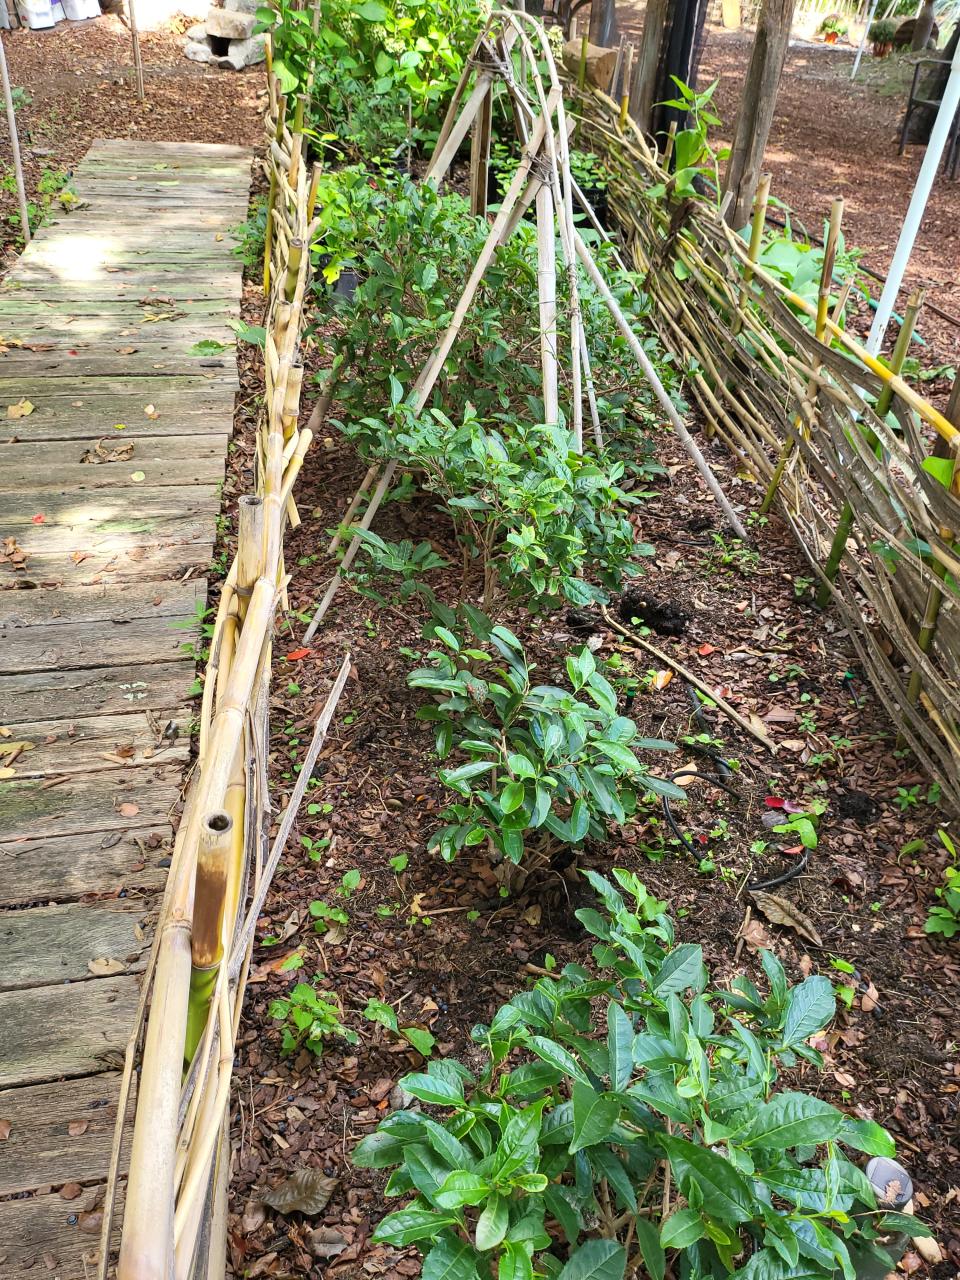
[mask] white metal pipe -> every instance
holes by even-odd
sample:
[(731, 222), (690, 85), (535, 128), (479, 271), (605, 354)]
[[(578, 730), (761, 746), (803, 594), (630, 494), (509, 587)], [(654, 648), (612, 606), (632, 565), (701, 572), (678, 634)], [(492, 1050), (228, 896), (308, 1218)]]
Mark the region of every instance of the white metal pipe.
[(879, 0), (872, 0), (872, 2), (855, 58), (851, 73), (851, 80), (855, 78), (857, 74), (870, 27), (872, 24), (879, 4)]
[(926, 149), (922, 164), (866, 344), (866, 349), (872, 354), (878, 353), (882, 345), (886, 330), (894, 310), (897, 298), (948, 139), (953, 121), (960, 105), (960, 44), (953, 59), (941, 103)]
[(30, 243), (31, 235), (18, 132), (6, 59), (2, 39), (0, 39), (0, 75), (5, 103), (13, 159), (23, 235), (25, 244)]

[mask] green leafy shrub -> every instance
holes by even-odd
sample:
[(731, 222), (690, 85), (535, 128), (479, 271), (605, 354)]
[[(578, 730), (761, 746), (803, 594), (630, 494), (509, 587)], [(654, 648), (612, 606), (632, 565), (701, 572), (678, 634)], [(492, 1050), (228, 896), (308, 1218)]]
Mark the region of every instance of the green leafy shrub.
[(892, 19), (886, 19), (878, 19), (871, 23), (868, 32), (868, 37), (875, 46), (884, 46), (892, 44), (899, 24)]
[(793, 1276), (853, 1278), (862, 1259), (893, 1265), (875, 1241), (884, 1231), (926, 1231), (915, 1219), (879, 1211), (867, 1178), (846, 1152), (892, 1155), (894, 1142), (878, 1124), (851, 1117), (809, 1093), (775, 1088), (780, 1068), (823, 1061), (808, 1042), (834, 1015), (830, 981), (815, 975), (792, 987), (772, 953), (760, 953), (769, 988), (765, 997), (745, 978), (736, 978), (728, 991), (711, 986), (699, 944), (676, 944), (671, 922), (631, 872), (615, 871), (630, 904), (603, 876), (589, 875), (606, 908), (576, 913), (595, 937), (595, 973), (574, 964), (515, 997), (472, 1034), (485, 1058), (476, 1076), (453, 1060), (436, 1061), (400, 1082), (408, 1093), (445, 1113), (439, 1120), (415, 1110), (394, 1113), (353, 1151), (356, 1165), (393, 1170), (385, 1194), (415, 1198), (379, 1223), (373, 1238), (399, 1247), (417, 1243), (425, 1255), (424, 1275), (488, 1280), (494, 1258), (500, 1280), (537, 1275), (572, 1280), (619, 1280), (629, 1271), (662, 1280), (665, 1275), (770, 1280)]
[[(402, 465), (416, 469), (421, 488), (440, 497), (455, 526), (459, 542), (483, 566), (484, 608), (490, 608), (498, 593), (526, 599), (535, 607), (564, 599), (580, 605), (606, 598), (605, 589), (617, 589), (623, 577), (638, 573), (635, 554), (653, 554), (651, 545), (635, 542), (634, 529), (625, 512), (636, 499), (617, 485), (625, 469), (619, 461), (606, 466), (572, 449), (569, 432), (564, 426), (549, 426), (514, 420), (498, 429), (486, 426), (469, 405), (458, 424), (437, 408), (416, 417), (406, 404), (393, 405), (398, 428), (393, 436), (392, 452)], [(599, 579), (599, 587), (581, 575), (586, 571)]]
[(940, 903), (930, 908), (924, 926), (925, 933), (938, 934), (949, 939), (960, 933), (960, 856), (953, 841), (947, 832), (941, 829), (938, 833), (939, 838), (950, 856), (950, 862), (944, 872), (944, 883), (934, 890)]
[(287, 996), (271, 1000), (268, 1011), (270, 1017), (282, 1022), (282, 1051), (286, 1056), (304, 1047), (319, 1057), (322, 1053), (324, 1041), (335, 1035), (352, 1044), (358, 1040), (357, 1034), (343, 1025), (341, 1008), (332, 992), (316, 990), (319, 975), (311, 982), (296, 983)]
[(503, 662), (499, 666), (486, 650), (463, 646), (450, 630), (438, 626), (434, 635), (446, 648), (430, 653), (433, 665), (412, 671), (408, 684), (440, 694), (438, 704), (421, 707), (417, 717), (435, 723), (437, 751), (443, 761), (455, 750), (467, 755), (469, 762), (440, 772), (442, 782), (463, 798), (442, 813), (444, 825), (430, 840), (445, 860), (453, 860), (461, 849), (486, 843), (514, 864), (520, 863), (533, 840), (545, 854), (562, 845), (580, 846), (586, 838), (603, 839), (608, 821), (623, 823), (635, 812), (638, 796), (652, 790), (681, 800), (685, 794), (672, 783), (649, 774), (635, 751), (673, 751), (676, 745), (659, 739), (639, 739), (634, 721), (617, 714), (617, 696), (586, 647), (566, 660), (570, 689), (532, 683), (532, 669), (517, 638), (503, 626), (490, 629), (487, 640)]
[(396, 149), (407, 141), (429, 141), (435, 138), (444, 109), (481, 24), (481, 6), (473, 0), (364, 0), (356, 5), (346, 0), (319, 0), (319, 28), (313, 32), (313, 9), (298, 10), (287, 0), (274, 0), (257, 10), (258, 31), (271, 30), (275, 53), (273, 68), (285, 94), (308, 90), (310, 123), (314, 132), (339, 139), (349, 150), (369, 155)]
[(262, 197), (256, 197), (251, 203), (247, 219), (242, 223), (232, 229), (231, 233), (237, 241), (233, 251), (242, 261), (246, 268), (261, 268), (264, 257), (267, 215), (267, 201)]
[[(381, 604), (398, 603), (403, 604), (418, 596), (431, 602), (436, 598), (433, 592), (422, 580), (424, 574), (448, 565), (448, 561), (434, 551), (430, 543), (424, 540), (416, 544), (405, 539), (398, 543), (386, 541), (372, 531), (357, 528), (353, 531), (360, 540), (360, 549), (365, 558), (348, 576), (360, 593)], [(389, 599), (372, 585), (375, 579), (394, 574), (396, 589)]]

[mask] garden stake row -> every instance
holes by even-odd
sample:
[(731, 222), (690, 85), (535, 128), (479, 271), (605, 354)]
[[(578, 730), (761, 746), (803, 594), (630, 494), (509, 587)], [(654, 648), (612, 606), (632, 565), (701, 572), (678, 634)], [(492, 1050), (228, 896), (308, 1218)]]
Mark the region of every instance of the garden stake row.
[[(785, 519), (849, 632), (860, 662), (886, 710), (952, 807), (960, 809), (960, 563), (953, 543), (960, 521), (955, 462), (960, 441), (956, 407), (946, 416), (844, 330), (842, 300), (829, 315), (829, 281), (825, 271), (815, 306), (765, 268), (762, 237), (757, 252), (723, 222), (713, 201), (702, 197), (686, 199), (681, 227), (672, 225), (678, 204), (662, 194), (672, 178), (666, 166), (630, 118), (621, 127), (619, 105), (587, 81), (579, 88), (574, 74), (566, 85), (581, 129), (607, 169), (609, 203), (632, 268), (640, 274), (652, 304), (652, 317), (666, 347), (688, 367), (688, 384), (707, 422)], [(850, 534), (832, 588), (822, 568), (849, 506)], [(797, 470), (787, 496), (780, 485), (787, 463)]]
[[(117, 1275), (123, 1280), (222, 1276), (225, 1264), (229, 1131), (228, 1105), (236, 1035), (257, 919), (280, 852), (266, 850), (269, 676), (275, 612), (287, 585), (282, 551), (285, 526), (299, 521), (291, 493), (312, 433), (298, 426), (303, 367), (299, 351), (310, 265), (311, 217), (317, 182), (303, 163), (303, 98), (298, 98), (291, 111), (275, 77), (270, 73), (267, 127), (270, 186), (264, 277), (269, 299), (265, 324), (265, 409), (257, 443), (256, 494), (240, 499), (237, 555), (224, 582), (213, 633), (201, 708), (198, 763), (185, 802), (154, 944), (143, 985), (138, 1023), (127, 1050), (101, 1244), (100, 1277), (107, 1275), (124, 1114), (136, 1066), (139, 1081)], [(345, 659), (316, 729), (314, 760), (347, 678), (350, 662)], [(280, 830), (288, 833), (311, 773), (304, 769)]]
[[(523, 13), (505, 10), (495, 12), (477, 39), (467, 65), (477, 73), (475, 85), (457, 116), (470, 76), (462, 76), (449, 107), (425, 180), (441, 185), (459, 147), (474, 126), (496, 84), (502, 84), (513, 103), (522, 156), (448, 326), (417, 379), (409, 400), (414, 414), (423, 412), (494, 254), (531, 203), (536, 203), (541, 359), (544, 408), (547, 422), (560, 420), (557, 349), (557, 284), (556, 241), (559, 236), (563, 266), (568, 276), (571, 380), (568, 418), (573, 449), (583, 450), (583, 391), (585, 385), (596, 439), (600, 439), (587, 336), (582, 331), (579, 297), (580, 265), (600, 294), (678, 436), (736, 535), (746, 541), (746, 532), (672, 402), (576, 228), (573, 215), (574, 185), (570, 171), (567, 121), (560, 77), (543, 27)], [(362, 544), (361, 532), (368, 530), (392, 483), (396, 461), (385, 463), (354, 535), (303, 636), (304, 645), (311, 641)], [(521, 85), (512, 73), (510, 55), (515, 45), (522, 54), (529, 84)], [(348, 508), (351, 519), (355, 515), (371, 482), (369, 473)]]

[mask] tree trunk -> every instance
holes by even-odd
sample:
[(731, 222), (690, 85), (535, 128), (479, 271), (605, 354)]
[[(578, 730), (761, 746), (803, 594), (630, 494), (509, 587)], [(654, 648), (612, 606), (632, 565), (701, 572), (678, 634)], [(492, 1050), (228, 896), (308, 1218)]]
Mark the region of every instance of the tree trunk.
[(724, 182), (724, 191), (734, 193), (727, 214), (727, 222), (736, 229), (745, 226), (749, 219), (775, 109), (778, 89), (788, 46), (794, 0), (763, 0), (735, 132), (734, 141)]
[(911, 45), (911, 51), (921, 51), (926, 49), (932, 34), (935, 21), (935, 7), (934, 0), (924, 0), (923, 6), (916, 20)]
[(651, 128), (655, 86), (657, 82), (657, 74), (671, 0), (648, 0), (634, 78), (632, 117), (641, 129), (649, 133)]
[(590, 10), (589, 42), (593, 44), (604, 47), (610, 47), (617, 43), (617, 29), (616, 0), (592, 0)]

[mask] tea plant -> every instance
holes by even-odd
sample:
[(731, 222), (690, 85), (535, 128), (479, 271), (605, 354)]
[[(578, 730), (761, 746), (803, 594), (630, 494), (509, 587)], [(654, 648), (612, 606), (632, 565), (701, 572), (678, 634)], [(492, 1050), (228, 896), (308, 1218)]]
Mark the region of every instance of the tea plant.
[(447, 628), (437, 627), (434, 635), (445, 648), (431, 652), (432, 665), (412, 671), (408, 684), (438, 693), (438, 703), (422, 707), (416, 715), (437, 725), (436, 746), (441, 761), (457, 750), (468, 756), (468, 763), (439, 771), (442, 782), (462, 798), (443, 811), (444, 825), (429, 842), (449, 862), (463, 849), (484, 843), (516, 865), (522, 861), (532, 840), (546, 856), (561, 845), (580, 846), (586, 838), (603, 839), (608, 822), (624, 823), (635, 811), (639, 797), (649, 790), (683, 800), (684, 792), (671, 782), (650, 774), (635, 751), (675, 751), (675, 744), (663, 740), (638, 738), (635, 722), (617, 713), (617, 696), (587, 647), (566, 659), (570, 689), (532, 682), (532, 669), (516, 636), (499, 625), (489, 631), (489, 643), (503, 663), (484, 650), (465, 646)]
[[(408, 539), (398, 543), (388, 542), (370, 530), (357, 528), (351, 531), (360, 539), (360, 550), (366, 558), (349, 574), (349, 580), (361, 594), (382, 604), (403, 604), (418, 596), (431, 600), (435, 598), (433, 591), (421, 580), (425, 574), (448, 565), (448, 561), (434, 551), (430, 543), (424, 540), (415, 545)], [(396, 590), (388, 597), (375, 589), (371, 582), (387, 575), (394, 575), (397, 583)]]
[(944, 883), (934, 890), (940, 903), (930, 908), (924, 926), (925, 933), (938, 934), (951, 940), (960, 930), (960, 855), (953, 840), (946, 831), (941, 829), (938, 833), (938, 837), (950, 856), (950, 862), (944, 872)]
[(269, 1016), (283, 1023), (281, 1048), (284, 1055), (289, 1055), (303, 1047), (319, 1057), (322, 1053), (325, 1040), (335, 1035), (352, 1044), (357, 1042), (357, 1034), (342, 1024), (342, 1012), (334, 994), (328, 991), (318, 991), (317, 984), (321, 978), (318, 974), (311, 982), (298, 982), (286, 996), (272, 1000), (268, 1008)]
[(379, 1223), (373, 1238), (400, 1247), (416, 1242), (425, 1255), (424, 1274), (470, 1280), (489, 1276), (495, 1259), (499, 1276), (619, 1280), (626, 1274), (722, 1277), (733, 1271), (743, 1280), (801, 1275), (853, 1279), (858, 1264), (893, 1265), (876, 1240), (889, 1230), (927, 1231), (918, 1221), (878, 1209), (869, 1181), (847, 1152), (893, 1155), (893, 1140), (878, 1124), (850, 1116), (809, 1093), (776, 1088), (779, 1072), (803, 1060), (821, 1069), (823, 1059), (808, 1041), (833, 1018), (835, 1002), (829, 979), (815, 975), (792, 987), (775, 955), (761, 952), (767, 995), (741, 976), (726, 991), (712, 986), (699, 944), (678, 944), (664, 908), (629, 871), (614, 871), (621, 892), (603, 877), (588, 873), (605, 909), (582, 908), (576, 915), (596, 938), (593, 971), (572, 964), (513, 998), (472, 1035), (484, 1056), (476, 1075), (453, 1060), (436, 1061), (400, 1082), (407, 1093), (444, 1113), (437, 1119), (413, 1110), (394, 1113), (353, 1151), (358, 1166), (393, 1169), (385, 1193), (414, 1199)]

